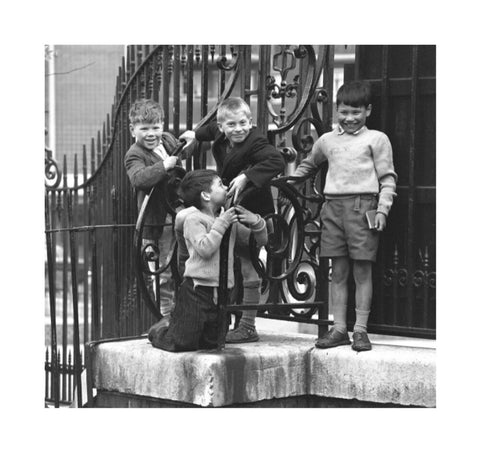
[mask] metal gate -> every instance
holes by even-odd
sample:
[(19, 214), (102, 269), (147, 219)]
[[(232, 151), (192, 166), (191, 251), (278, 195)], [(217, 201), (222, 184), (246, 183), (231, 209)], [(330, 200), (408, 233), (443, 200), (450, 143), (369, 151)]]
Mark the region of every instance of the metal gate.
[[(119, 72), (114, 105), (99, 133), (75, 160), (73, 186), (67, 186), (66, 158), (61, 172), (47, 151), (45, 162), (46, 179), (45, 208), (47, 247), (47, 294), (50, 323), (49, 337), (52, 376), (59, 374), (58, 355), (66, 356), (68, 344), (73, 344), (73, 372), (78, 382), (82, 366), (81, 345), (96, 339), (132, 336), (144, 333), (157, 317), (146, 306), (144, 293), (139, 287), (133, 238), (138, 214), (133, 192), (123, 167), (123, 158), (132, 141), (128, 128), (128, 107), (136, 98), (145, 97), (159, 101), (165, 109), (165, 129), (177, 136), (214, 116), (218, 101), (231, 95), (242, 96), (250, 104), (256, 124), (285, 156), (290, 170), (311, 151), (313, 140), (331, 128), (335, 112), (333, 99), (335, 46), (308, 45), (292, 46), (161, 45), (157, 46), (130, 46)], [(386, 132), (392, 140), (396, 168), (399, 175), (399, 195), (394, 205), (381, 245), (380, 258), (375, 272), (374, 301), (370, 331), (428, 337), (435, 335), (435, 198), (433, 186), (435, 182), (435, 48), (424, 46), (359, 46), (357, 50), (355, 67), (346, 67), (345, 78), (362, 77), (372, 81), (375, 93), (374, 109), (368, 125)], [(318, 260), (319, 210), (323, 178), (321, 173), (300, 195), (305, 235), (304, 243), (294, 245), (302, 248), (301, 263), (288, 279), (270, 282), (265, 289), (265, 308), (259, 316), (316, 324), (323, 329), (328, 323), (328, 263)], [(186, 170), (213, 165), (208, 143), (204, 143), (196, 157), (186, 162)], [(58, 379), (53, 378), (54, 398), (58, 407)], [(288, 212), (278, 203), (278, 214), (288, 218)], [(288, 253), (282, 259), (292, 261)], [(298, 309), (285, 303), (297, 303)], [(301, 304), (316, 303), (314, 307)]]
[[(399, 177), (397, 184), (397, 195), (388, 220), (388, 226), (382, 238), (374, 278), (374, 295), (369, 329), (380, 333), (407, 334), (422, 337), (434, 337), (436, 325), (436, 119), (436, 46), (357, 46), (355, 66), (347, 70), (346, 78), (364, 79), (371, 83), (373, 91), (373, 110), (368, 122), (368, 127), (384, 131), (390, 138), (394, 152), (394, 164)], [(349, 294), (353, 298), (353, 289)]]

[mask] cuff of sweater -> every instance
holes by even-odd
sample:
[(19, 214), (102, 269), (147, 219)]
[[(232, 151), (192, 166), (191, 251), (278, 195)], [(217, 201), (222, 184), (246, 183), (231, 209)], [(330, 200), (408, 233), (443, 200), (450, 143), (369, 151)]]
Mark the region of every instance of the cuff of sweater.
[(219, 217), (217, 217), (214, 222), (211, 228), (213, 230), (214, 230), (219, 233), (223, 236), (227, 230), (230, 225), (228, 222), (223, 219)]
[(385, 215), (387, 218), (390, 210), (387, 206), (383, 206), (379, 205), (377, 208), (376, 212)]
[(254, 232), (260, 231), (266, 227), (266, 224), (264, 219), (258, 214), (257, 215), (258, 219), (257, 222), (251, 225), (250, 224), (250, 229)]

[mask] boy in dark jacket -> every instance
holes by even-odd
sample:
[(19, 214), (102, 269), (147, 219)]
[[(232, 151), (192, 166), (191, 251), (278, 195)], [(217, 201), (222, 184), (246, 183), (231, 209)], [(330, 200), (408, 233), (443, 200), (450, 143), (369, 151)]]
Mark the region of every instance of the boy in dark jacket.
[[(213, 141), (212, 150), (217, 166), (217, 170), (222, 180), (228, 187), (228, 196), (232, 196), (234, 204), (240, 193), (250, 186), (255, 188), (246, 198), (241, 199), (240, 204), (250, 211), (264, 216), (275, 211), (269, 183), (273, 178), (284, 170), (285, 164), (283, 157), (280, 153), (252, 124), (252, 116), (249, 106), (242, 98), (232, 97), (223, 101), (218, 108), (216, 122), (212, 122), (200, 128), (195, 132), (187, 131), (179, 137), (189, 141), (193, 138), (200, 141)], [(261, 281), (248, 256), (244, 254), (239, 256), (243, 280), (243, 304), (258, 304), (260, 297), (260, 291)], [(259, 340), (255, 325), (256, 310), (244, 310), (238, 328), (227, 332), (226, 343), (254, 342)]]
[[(124, 165), (130, 181), (136, 192), (137, 206), (139, 211), (147, 194), (156, 186), (169, 178), (168, 170), (173, 168), (177, 163), (177, 157), (168, 155), (175, 147), (176, 142), (173, 135), (163, 132), (163, 111), (160, 105), (152, 100), (142, 99), (134, 102), (129, 111), (130, 129), (132, 135), (136, 141), (127, 152), (124, 159)], [(145, 215), (145, 226), (143, 236), (143, 246), (151, 245), (160, 249), (160, 257), (165, 257), (170, 249), (172, 238), (172, 230), (162, 226), (170, 220), (167, 216), (167, 212), (163, 207), (161, 199), (164, 194), (159, 190), (154, 190)], [(173, 283), (170, 270), (169, 269), (161, 274), (160, 283), (160, 308), (162, 316), (169, 315), (173, 306)], [(160, 262), (161, 266), (166, 262)]]

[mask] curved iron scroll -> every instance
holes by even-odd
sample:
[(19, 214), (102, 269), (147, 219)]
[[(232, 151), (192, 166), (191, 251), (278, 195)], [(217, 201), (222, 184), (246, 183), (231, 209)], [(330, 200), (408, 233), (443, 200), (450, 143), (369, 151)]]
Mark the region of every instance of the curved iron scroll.
[[(278, 213), (267, 214), (264, 218), (267, 223), (268, 233), (268, 242), (266, 246), (267, 256), (267, 265), (263, 264), (258, 257), (258, 251), (253, 235), (251, 235), (250, 242), (250, 251), (253, 266), (261, 277), (270, 281), (278, 281), (283, 280), (290, 276), (300, 262), (302, 251), (302, 246), (293, 246), (291, 232), (292, 228), (296, 228), (298, 235), (296, 241), (303, 244), (304, 240), (304, 224), (302, 208), (298, 200), (298, 194), (294, 188), (287, 182), (287, 178), (279, 178), (271, 182), (271, 186), (276, 187), (283, 192), (285, 201), (291, 204), (293, 210), (293, 214), (289, 220), (280, 212)], [(289, 260), (287, 267), (280, 270), (273, 265), (274, 260)], [(293, 250), (293, 259), (288, 254)]]
[[(281, 195), (277, 200), (277, 208), (275, 212), (264, 217), (267, 224), (268, 240), (265, 247), (266, 257), (262, 259), (253, 234), (250, 235), (249, 247), (252, 263), (257, 272), (267, 286), (271, 284), (280, 284), (280, 299), (266, 305), (261, 302), (257, 305), (228, 305), (227, 276), (227, 269), (230, 260), (228, 254), (228, 233), (223, 237), (220, 252), (219, 311), (219, 325), (218, 348), (222, 349), (225, 343), (226, 321), (226, 313), (246, 309), (266, 309), (274, 313), (291, 314), (295, 317), (311, 317), (325, 301), (307, 301), (317, 299), (317, 282), (319, 275), (319, 268), (318, 261), (315, 256), (311, 254), (311, 250), (305, 248), (306, 238), (306, 226), (313, 223), (311, 211), (301, 204), (300, 200), (306, 200), (305, 196), (296, 189), (290, 182), (304, 182), (307, 178), (290, 177), (282, 177), (272, 180), (270, 185), (279, 191)], [(238, 203), (250, 193), (248, 189), (238, 197)], [(310, 197), (311, 201), (321, 202), (323, 198), (319, 196)], [(311, 248), (318, 249), (316, 241)]]
[[(252, 233), (249, 245), (252, 264), (263, 281), (262, 288), (268, 288), (275, 283), (280, 289), (280, 298), (272, 300), (269, 306), (280, 305), (294, 316), (311, 317), (318, 307), (320, 303), (313, 301), (317, 299), (317, 284), (320, 270), (317, 256), (318, 252), (320, 225), (316, 219), (319, 208), (314, 215), (304, 202), (308, 200), (315, 205), (319, 206), (323, 199), (321, 195), (306, 196), (298, 191), (290, 182), (303, 183), (307, 178), (289, 177), (279, 177), (270, 183), (279, 192), (276, 212), (263, 217), (267, 221), (268, 237), (267, 245), (259, 250)], [(248, 189), (238, 198), (238, 203), (250, 193)], [(224, 309), (231, 310), (238, 309), (238, 304)], [(222, 262), (228, 262), (228, 257), (222, 256)]]
[[(176, 214), (176, 209), (179, 207), (180, 203), (177, 193), (179, 183), (185, 174), (185, 170), (181, 167), (175, 167), (170, 171), (171, 175), (168, 180), (154, 187), (145, 197), (138, 216), (135, 228), (134, 237), (134, 254), (136, 263), (135, 268), (138, 285), (148, 308), (157, 320), (161, 319), (162, 315), (154, 300), (153, 300), (145, 282), (144, 275), (150, 276), (159, 275), (164, 272), (170, 267), (174, 278), (178, 281), (178, 270), (176, 266), (176, 255), (177, 245), (174, 237), (174, 222)], [(156, 244), (151, 244), (143, 245), (143, 233), (147, 209), (149, 208), (152, 195), (155, 190), (161, 190), (163, 195), (161, 199), (164, 209), (171, 215), (172, 219), (171, 224), (164, 224), (159, 226), (172, 228), (171, 239), (168, 250), (160, 250)], [(163, 264), (159, 266), (154, 270), (150, 269), (149, 262), (158, 263), (161, 251), (166, 252), (166, 257)]]
[(51, 149), (45, 148), (45, 187), (48, 189), (53, 189), (57, 188), (60, 184), (62, 176), (62, 173), (57, 163), (53, 158), (53, 153)]
[[(322, 55), (316, 56), (314, 47), (311, 45), (301, 45), (295, 50), (284, 49), (283, 53), (289, 54), (294, 58), (307, 58), (307, 73), (305, 79), (302, 95), (294, 111), (284, 120), (277, 124), (278, 128), (270, 130), (269, 134), (275, 135), (284, 133), (297, 123), (300, 118), (305, 111), (314, 96), (320, 76), (326, 61), (326, 52), (322, 51)], [(292, 84), (287, 84), (285, 80), (287, 72), (293, 68), (294, 64), (282, 70), (276, 67), (273, 68), (282, 75), (282, 82), (280, 87), (274, 82), (274, 78), (270, 76), (267, 80), (267, 88), (270, 93), (271, 97), (293, 97), (296, 93), (298, 82), (296, 78)], [(278, 116), (274, 111), (273, 107), (269, 101), (267, 107), (273, 119)]]

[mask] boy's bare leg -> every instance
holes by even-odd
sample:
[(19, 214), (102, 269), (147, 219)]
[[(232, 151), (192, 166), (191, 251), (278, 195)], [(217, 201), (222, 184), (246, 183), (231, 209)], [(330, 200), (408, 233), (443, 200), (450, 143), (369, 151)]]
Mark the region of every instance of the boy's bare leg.
[(350, 268), (349, 258), (346, 256), (332, 258), (332, 281), (331, 285), (332, 303), (334, 322), (334, 329), (342, 333), (347, 332), (347, 326), (346, 322), (347, 314), (348, 286), (348, 279)]
[(356, 288), (355, 292), (356, 308), (356, 322), (354, 326), (354, 332), (367, 332), (367, 324), (372, 302), (372, 264), (370, 261), (362, 260), (355, 260), (353, 266), (353, 271)]

